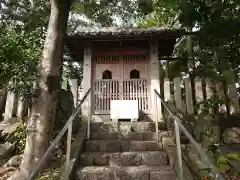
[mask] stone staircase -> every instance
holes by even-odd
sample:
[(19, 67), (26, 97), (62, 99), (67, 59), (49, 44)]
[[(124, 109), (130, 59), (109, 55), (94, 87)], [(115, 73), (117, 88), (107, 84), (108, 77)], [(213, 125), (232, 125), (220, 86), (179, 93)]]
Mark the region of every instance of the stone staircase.
[[(91, 133), (90, 140), (85, 142), (83, 146), (83, 152), (80, 156), (80, 166), (76, 172), (76, 178), (79, 180), (176, 180), (176, 173), (170, 165), (170, 160), (168, 155), (164, 148), (163, 142), (156, 142), (156, 136), (155, 123), (151, 122), (122, 122), (114, 123), (110, 122), (104, 123), (91, 123)], [(159, 123), (159, 132), (160, 140), (163, 138), (169, 136), (163, 125)]]

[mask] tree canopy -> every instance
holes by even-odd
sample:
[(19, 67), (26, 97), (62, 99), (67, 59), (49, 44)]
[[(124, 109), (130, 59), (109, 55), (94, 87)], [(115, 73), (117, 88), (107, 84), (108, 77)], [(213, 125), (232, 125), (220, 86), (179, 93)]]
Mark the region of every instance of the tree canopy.
[(182, 24), (179, 23), (179, 5), (177, 1), (175, 0), (153, 0), (151, 5), (152, 9), (149, 9), (148, 14), (146, 14), (146, 16), (139, 17), (139, 21), (138, 23), (139, 25), (144, 27), (161, 26), (178, 27)]
[[(12, 86), (19, 90), (19, 85), (26, 88), (26, 84), (30, 85), (36, 78), (37, 74), (37, 68), (38, 62), (41, 58), (40, 50), (43, 49), (43, 43), (45, 38), (47, 26), (49, 20), (50, 10), (50, 1), (46, 0), (37, 0), (33, 1), (29, 0), (3, 0), (0, 5), (0, 32), (7, 35), (0, 38), (1, 52), (0, 50), (1, 66), (1, 76), (0, 81), (1, 85), (4, 85), (11, 80)], [(78, 28), (84, 26), (110, 26), (114, 25), (129, 26), (136, 24), (136, 19), (150, 11), (152, 7), (150, 1), (130, 1), (132, 0), (126, 1), (122, 0), (116, 1), (91, 1), (83, 1), (79, 0), (73, 2), (68, 24), (68, 33), (74, 32)], [(79, 70), (79, 67), (71, 65), (73, 63), (65, 63), (66, 68), (62, 68), (68, 71), (64, 73), (65, 76), (69, 75), (69, 69), (74, 70)], [(67, 53), (65, 57), (67, 59), (71, 58)]]
[[(198, 31), (197, 35), (193, 37), (193, 46), (194, 64), (196, 68), (195, 73), (198, 76), (205, 76), (215, 79), (233, 79), (231, 71), (235, 73), (234, 78), (239, 78), (239, 67), (240, 63), (239, 58), (239, 36), (240, 28), (239, 24), (240, 12), (240, 3), (236, 1), (232, 1), (228, 0), (224, 1), (212, 0), (207, 1), (203, 0), (197, 0), (193, 1), (184, 1), (185, 3), (180, 4), (178, 20), (183, 27), (191, 27), (191, 29)], [(192, 61), (191, 59), (187, 60), (187, 39), (182, 37), (176, 45), (175, 54), (177, 56), (185, 57), (185, 59), (170, 63), (171, 72), (172, 72), (176, 75), (180, 73), (180, 71), (187, 72), (186, 65)]]
[[(238, 1), (224, 0), (225, 1), (211, 0), (183, 0), (179, 1), (175, 0), (153, 0), (149, 1), (143, 0), (119, 0), (115, 1), (97, 0), (89, 0), (85, 1), (79, 0), (73, 2), (68, 24), (68, 33), (75, 32), (79, 28), (86, 26), (122, 26), (129, 27), (134, 26), (149, 27), (155, 26), (184, 27), (189, 27), (200, 32), (193, 38), (193, 52), (196, 69), (196, 74), (214, 77), (221, 75), (228, 70), (233, 70), (237, 79), (239, 72), (239, 28), (240, 6)], [(42, 47), (50, 11), (50, 4), (48, 0), (38, 0), (34, 1), (26, 0), (3, 0), (0, 6), (0, 17), (1, 27), (5, 32), (9, 31), (4, 39), (5, 46), (1, 47), (8, 48), (6, 44), (12, 44), (9, 36), (14, 34), (23, 40), (27, 44), (33, 43), (28, 52), (32, 51), (32, 56), (28, 63), (27, 54), (24, 62), (28, 64), (36, 64), (39, 58), (39, 51)], [(186, 66), (190, 60), (187, 60), (187, 51), (186, 47), (187, 39), (184, 37), (178, 40), (174, 54), (176, 56), (185, 57), (185, 59), (170, 63), (170, 68), (175, 76), (183, 71), (187, 73), (188, 69)], [(19, 55), (14, 58), (12, 53), (10, 58), (5, 56), (3, 74), (10, 74), (4, 78), (11, 77), (14, 66), (10, 64), (6, 66), (6, 62), (13, 62), (20, 58)], [(24, 80), (26, 76), (22, 74), (18, 79)], [(31, 68), (33, 75), (36, 68)], [(11, 74), (5, 70), (10, 69)], [(6, 80), (1, 80), (2, 85)], [(15, 72), (20, 71), (16, 68)], [(5, 41), (9, 39), (9, 43)]]
[(18, 34), (14, 29), (8, 28), (6, 29), (0, 29), (0, 33), (5, 35), (0, 37), (0, 47), (1, 45), (0, 54), (0, 68), (1, 86), (11, 81), (11, 87), (19, 90), (27, 86), (28, 88), (36, 77), (37, 69), (37, 63), (39, 59), (41, 52), (41, 48), (39, 40), (32, 36), (24, 34)]

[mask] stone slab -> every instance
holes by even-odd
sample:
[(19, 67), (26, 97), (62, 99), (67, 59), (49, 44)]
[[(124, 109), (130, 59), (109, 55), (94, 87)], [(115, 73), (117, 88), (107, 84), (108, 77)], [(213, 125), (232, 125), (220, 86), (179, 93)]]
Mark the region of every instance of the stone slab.
[(86, 141), (84, 144), (84, 151), (89, 152), (98, 152), (99, 150), (100, 142), (102, 141)]
[(90, 134), (90, 139), (93, 140), (114, 140), (119, 139), (119, 133), (115, 132), (107, 133), (109, 132), (95, 132)]
[(114, 153), (109, 155), (109, 166), (111, 167), (126, 166), (130, 166), (137, 165), (135, 166), (141, 165), (142, 161), (141, 160), (141, 154), (134, 152), (126, 152), (122, 153)]
[[(91, 132), (156, 132), (155, 126), (155, 122), (140, 121), (136, 122), (114, 122), (111, 121), (107, 122), (92, 122), (91, 125)], [(158, 126), (160, 131), (166, 130), (165, 124), (161, 122), (160, 121)]]
[(85, 167), (80, 169), (77, 173), (77, 178), (75, 179), (80, 180), (113, 180), (114, 178), (114, 171), (112, 169), (104, 167), (93, 167), (89, 166), (91, 167)]
[(131, 132), (127, 132), (129, 133), (124, 134), (126, 133), (122, 133), (121, 135), (121, 139), (126, 140), (134, 140), (139, 141), (143, 140), (143, 133)]
[(147, 153), (143, 153), (142, 156), (142, 165), (155, 166), (164, 165), (168, 165), (168, 157), (166, 152), (162, 151), (148, 151)]
[[(159, 151), (163, 150), (163, 145), (161, 142), (149, 141), (131, 141), (113, 140), (106, 141), (102, 140), (95, 140), (91, 141), (86, 141), (84, 145), (84, 148), (85, 152), (116, 152), (135, 151)], [(104, 151), (107, 149), (109, 151)]]
[(153, 171), (155, 172), (150, 172), (150, 175), (149, 180), (176, 180), (176, 174), (172, 171)]
[(101, 143), (100, 141), (99, 148), (99, 152), (119, 152), (121, 147), (121, 144), (117, 141), (102, 141)]
[(156, 133), (154, 132), (124, 132), (120, 133), (116, 132), (92, 132), (90, 136), (90, 140), (116, 140), (121, 139), (121, 140), (138, 141), (149, 141), (156, 140)]
[(94, 165), (99, 166), (104, 165), (112, 167), (125, 166), (137, 166), (141, 165), (154, 166), (159, 166), (168, 165), (168, 158), (166, 152), (162, 151), (146, 151), (144, 152), (128, 152), (108, 153), (84, 153), (80, 155), (80, 159), (79, 163), (83, 166), (89, 165), (93, 166)]
[(87, 167), (80, 167), (77, 172), (77, 175), (76, 180), (176, 180), (176, 177), (175, 172), (167, 167), (163, 167), (159, 166), (155, 167), (140, 166), (124, 167), (114, 167), (100, 166), (102, 167), (96, 166), (91, 166)]

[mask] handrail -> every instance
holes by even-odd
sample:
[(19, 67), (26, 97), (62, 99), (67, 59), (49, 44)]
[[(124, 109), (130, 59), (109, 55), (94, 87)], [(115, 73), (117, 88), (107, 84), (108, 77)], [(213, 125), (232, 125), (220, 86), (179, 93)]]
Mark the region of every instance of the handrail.
[(183, 174), (182, 157), (180, 139), (180, 130), (182, 131), (189, 140), (195, 147), (198, 152), (202, 157), (203, 159), (207, 164), (213, 172), (214, 177), (215, 175), (216, 180), (222, 180), (224, 179), (222, 175), (218, 173), (217, 169), (212, 163), (209, 159), (207, 155), (201, 148), (197, 142), (196, 142), (192, 136), (187, 130), (181, 122), (179, 118), (175, 115), (172, 112), (168, 106), (162, 98), (158, 91), (155, 89), (154, 91), (157, 96), (160, 100), (162, 104), (166, 109), (172, 117), (174, 120), (175, 129), (176, 141), (178, 157), (179, 169), (179, 179), (182, 180), (183, 180)]
[[(35, 169), (33, 170), (28, 178), (28, 180), (34, 180), (37, 176), (45, 161), (48, 157), (53, 151), (56, 146), (60, 141), (67, 130), (75, 118), (77, 114), (78, 114), (80, 110), (82, 105), (90, 93), (92, 89), (93, 88), (89, 88), (88, 90), (80, 102), (80, 103), (76, 109), (75, 109), (70, 117), (60, 132), (53, 141), (49, 147), (41, 158), (39, 162), (37, 164)], [(68, 174), (67, 175), (68, 177)]]

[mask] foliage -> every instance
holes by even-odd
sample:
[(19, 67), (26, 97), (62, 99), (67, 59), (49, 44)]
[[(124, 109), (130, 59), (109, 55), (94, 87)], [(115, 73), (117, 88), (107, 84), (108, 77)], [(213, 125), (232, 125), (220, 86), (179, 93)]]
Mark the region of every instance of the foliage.
[[(224, 179), (235, 180), (239, 179), (240, 171), (235, 167), (234, 169), (230, 163), (231, 160), (238, 161), (238, 165), (240, 161), (240, 154), (238, 153), (231, 153), (224, 155), (217, 156), (217, 157), (211, 153), (213, 155), (210, 155), (216, 157), (216, 162), (215, 160), (214, 164), (216, 163), (217, 170), (221, 177), (224, 177)], [(214, 178), (212, 172), (209, 168), (209, 170), (201, 170), (200, 173), (201, 178), (207, 180), (215, 180), (215, 176)]]
[(37, 75), (37, 63), (39, 59), (41, 51), (40, 46), (39, 40), (34, 37), (17, 33), (14, 29), (10, 28), (0, 30), (5, 36), (0, 36), (0, 47), (1, 45), (0, 54), (0, 84), (6, 84), (7, 82), (11, 82), (11, 88), (15, 87), (15, 89), (21, 90), (25, 87), (29, 87), (35, 79)]
[(64, 163), (66, 158), (65, 159), (65, 155), (64, 155), (60, 152), (55, 152), (53, 155), (52, 160), (51, 167), (47, 169), (42, 173), (40, 175), (37, 179), (38, 180), (62, 180), (64, 179), (62, 171), (64, 167)]
[[(200, 77), (207, 77), (214, 80), (232, 82), (240, 77), (240, 54), (239, 47), (240, 31), (239, 21), (240, 15), (240, 1), (232, 1), (228, 0), (224, 1), (213, 0), (209, 1), (203, 0), (181, 0), (179, 5), (176, 1), (167, 0), (169, 1), (164, 1), (165, 5), (160, 8), (167, 9), (177, 16), (176, 19), (173, 18), (177, 24), (187, 29), (187, 30), (196, 31), (196, 34), (190, 38), (184, 37), (177, 40), (173, 56), (183, 58), (176, 61), (169, 62), (169, 72), (170, 78), (187, 74)], [(162, 12), (154, 10), (156, 19), (153, 15), (145, 22), (150, 22), (148, 26), (157, 25), (161, 25), (165, 16), (161, 16)], [(189, 71), (189, 64), (194, 64), (195, 72)], [(189, 55), (189, 50), (193, 52), (194, 59), (188, 59)], [(187, 47), (192, 43), (192, 49)], [(167, 16), (170, 18), (173, 16), (169, 15)], [(166, 20), (165, 24), (169, 25)], [(155, 10), (159, 7), (155, 6)], [(157, 3), (160, 0), (156, 0)]]
[[(195, 57), (199, 64), (198, 68), (200, 68), (199, 74), (206, 73), (206, 70), (216, 77), (221, 77), (224, 79), (230, 75), (229, 71), (233, 71), (237, 74), (239, 70), (240, 59), (239, 56), (239, 46), (240, 28), (238, 20), (240, 17), (240, 3), (236, 1), (230, 1), (228, 0), (224, 1), (212, 0), (210, 1), (198, 0), (191, 2), (191, 6), (193, 10), (187, 15), (184, 15), (192, 18), (192, 23), (200, 30), (198, 34), (195, 39), (196, 42), (194, 52)], [(183, 19), (182, 24), (189, 24), (184, 22), (184, 17)]]
[[(97, 0), (91, 0), (84, 1), (80, 0), (75, 2), (72, 7), (72, 12), (69, 21), (69, 32), (76, 32), (79, 27), (86, 26), (142, 26), (146, 27), (153, 26), (161, 26), (163, 25), (171, 27), (189, 26), (194, 27), (199, 30), (198, 36), (193, 38), (195, 63), (196, 68), (195, 75), (214, 78), (224, 78), (228, 76), (230, 81), (234, 75), (230, 73), (234, 70), (235, 74), (239, 74), (239, 66), (240, 61), (239, 57), (239, 30), (238, 21), (240, 12), (239, 3), (236, 1), (223, 1), (213, 0), (209, 1), (201, 0), (192, 1), (188, 0), (182, 1), (179, 5), (177, 0), (152, 0), (148, 1), (144, 0), (127, 1), (119, 0), (115, 1)], [(18, 1), (12, 0), (3, 0), (1, 7), (1, 21), (4, 26), (9, 23), (14, 24), (14, 30), (40, 38), (43, 42), (50, 11), (50, 5), (48, 0), (37, 0), (33, 2), (29, 0), (22, 0)], [(170, 73), (173, 77), (183, 73), (189, 73), (187, 66), (189, 60), (185, 59), (170, 63)], [(186, 57), (187, 59), (186, 38), (182, 38), (176, 46), (175, 56)], [(214, 57), (214, 52), (217, 52), (217, 56)]]
[(220, 172), (225, 172), (230, 169), (230, 168), (229, 164), (228, 159), (240, 160), (240, 154), (230, 153), (230, 154), (219, 156), (217, 159), (217, 166)]
[(176, 0), (154, 0), (152, 6), (153, 9), (145, 16), (139, 18), (139, 22), (138, 23), (140, 26), (147, 27), (167, 26), (172, 27), (179, 27), (180, 25), (179, 20), (178, 22), (179, 13), (178, 8), (178, 4)]
[(82, 62), (81, 60), (75, 57), (75, 58), (72, 57), (68, 49), (66, 47), (65, 49), (64, 58), (63, 67), (63, 71), (62, 78), (65, 79), (77, 79), (81, 80), (82, 78), (83, 69)]
[(212, 97), (203, 101), (198, 104), (198, 108), (196, 109), (200, 110), (198, 111), (204, 114), (209, 115), (213, 117), (216, 115), (216, 109), (220, 109), (221, 106), (224, 105), (224, 100), (222, 96), (212, 96)]
[(50, 1), (46, 0), (33, 0), (35, 1), (27, 0), (2, 0), (0, 6), (0, 11), (1, 17), (0, 15), (1, 24), (6, 27), (10, 24), (12, 25), (14, 30), (21, 33), (34, 35), (34, 37), (42, 38), (44, 36), (50, 13)]
[[(37, 76), (37, 68), (38, 62), (41, 58), (41, 52), (43, 48), (43, 43), (45, 38), (46, 28), (48, 23), (50, 12), (50, 1), (46, 0), (38, 0), (34, 1), (28, 0), (22, 0), (18, 1), (14, 0), (3, 0), (0, 4), (0, 33), (6, 35), (0, 37), (0, 86), (4, 85), (10, 81), (11, 83), (9, 87), (13, 90), (23, 92), (28, 96), (32, 96), (33, 90), (32, 86)], [(72, 65), (72, 63), (66, 67), (62, 69), (65, 71), (64, 77), (81, 76), (81, 67)], [(69, 23), (69, 31), (73, 31), (79, 24), (80, 19), (78, 18), (70, 18)], [(65, 60), (70, 60), (67, 57)], [(65, 55), (69, 57), (68, 54)]]
[(136, 25), (137, 19), (153, 11), (153, 1), (151, 0), (148, 1), (144, 0), (114, 0), (116, 1), (110, 0), (89, 0), (85, 1), (81, 0), (82, 1), (76, 1), (78, 2), (73, 5), (73, 12), (75, 12), (81, 15), (83, 15), (87, 18), (96, 23), (97, 26), (122, 26), (127, 27)]
[[(217, 167), (219, 171), (220, 172), (226, 175), (227, 176), (237, 176), (237, 178), (240, 174), (239, 169), (235, 169), (230, 163), (231, 160), (234, 160), (238, 162), (239, 165), (240, 161), (240, 153), (230, 153), (228, 154), (219, 156), (218, 158), (217, 156)], [(232, 172), (231, 173), (230, 175), (229, 172), (231, 171), (234, 171)]]
[[(43, 48), (43, 44), (45, 36), (47, 24), (49, 19), (50, 9), (50, 1), (44, 0), (38, 0), (34, 1), (26, 0), (22, 0), (18, 1), (14, 0), (3, 0), (0, 5), (0, 33), (6, 35), (0, 37), (0, 86), (4, 85), (10, 82), (9, 87), (12, 90), (18, 91), (25, 94), (29, 100), (33, 94), (33, 84), (35, 81), (38, 73), (37, 70), (38, 62), (41, 58), (41, 52)], [(81, 72), (71, 66), (66, 69), (76, 70), (74, 72)], [(69, 72), (65, 72), (69, 76), (71, 76)], [(71, 21), (69, 25), (72, 25)]]
[[(23, 86), (28, 92), (31, 92), (32, 84), (36, 78), (37, 72), (37, 65), (38, 61), (41, 57), (41, 49), (43, 49), (43, 43), (45, 36), (47, 24), (49, 19), (50, 9), (50, 2), (46, 0), (35, 0), (37, 1), (23, 0), (18, 1), (14, 0), (3, 0), (0, 5), (0, 27), (2, 34), (7, 34), (7, 36), (2, 36), (0, 40), (0, 44), (3, 48), (0, 54), (0, 59), (4, 58), (1, 62), (1, 73), (0, 84), (4, 84), (10, 81), (12, 82), (11, 87), (23, 91)], [(93, 1), (87, 0), (89, 1), (75, 1), (72, 7), (72, 12), (70, 15), (68, 33), (76, 32), (77, 29), (82, 26), (110, 26), (114, 25), (119, 26), (131, 26), (136, 25), (138, 20), (152, 12), (156, 2), (152, 1), (139, 0), (133, 1), (130, 0), (126, 1), (121, 0), (115, 1), (97, 0)], [(72, 76), (73, 77), (81, 77), (81, 64), (77, 66), (73, 65), (75, 63), (69, 62), (71, 63), (65, 63), (64, 69), (64, 78)], [(74, 58), (74, 62), (78, 59)]]
[(11, 82), (9, 88), (13, 90), (22, 92), (27, 93), (31, 92), (32, 87), (37, 75), (37, 68), (38, 62), (41, 57), (41, 52), (43, 45), (46, 27), (48, 22), (50, 11), (50, 2), (46, 0), (38, 0), (34, 1), (28, 0), (2, 0), (0, 6), (0, 32), (6, 36), (0, 36), (0, 44), (1, 48), (0, 53), (0, 84), (3, 85)]
[(11, 143), (13, 149), (12, 149), (15, 153), (19, 154), (23, 153), (25, 147), (26, 135), (26, 128), (24, 124), (20, 124), (16, 129), (15, 131), (7, 135), (5, 139), (7, 143), (8, 142)]
[(51, 169), (53, 170), (49, 170), (41, 174), (41, 176), (36, 179), (38, 180), (63, 180), (62, 174), (61, 173), (61, 169)]

